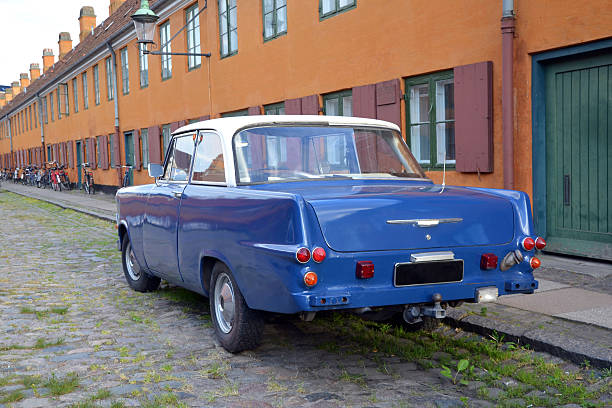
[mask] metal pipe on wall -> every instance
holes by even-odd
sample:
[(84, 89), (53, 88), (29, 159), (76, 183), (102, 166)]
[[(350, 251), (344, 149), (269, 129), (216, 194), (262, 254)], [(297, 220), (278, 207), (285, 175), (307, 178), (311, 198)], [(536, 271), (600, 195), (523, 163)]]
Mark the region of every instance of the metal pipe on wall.
[(513, 81), (513, 53), (514, 49), (513, 44), (515, 28), (514, 0), (502, 0), (503, 9), (501, 22), (502, 42), (502, 127), (503, 149), (503, 177), (505, 189), (514, 189), (514, 120)]

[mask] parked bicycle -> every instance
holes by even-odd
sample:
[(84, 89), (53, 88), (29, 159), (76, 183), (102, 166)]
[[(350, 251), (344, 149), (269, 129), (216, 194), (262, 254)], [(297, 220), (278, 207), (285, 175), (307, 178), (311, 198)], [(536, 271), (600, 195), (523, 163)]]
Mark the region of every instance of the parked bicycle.
[(80, 164), (83, 168), (83, 187), (84, 191), (88, 194), (95, 194), (95, 186), (93, 173), (88, 162)]
[(129, 165), (122, 165), (120, 166), (116, 166), (119, 168), (124, 168), (126, 169), (122, 180), (122, 187), (126, 187), (130, 185), (129, 180), (130, 182), (130, 178), (129, 177), (131, 169), (133, 169), (133, 166)]

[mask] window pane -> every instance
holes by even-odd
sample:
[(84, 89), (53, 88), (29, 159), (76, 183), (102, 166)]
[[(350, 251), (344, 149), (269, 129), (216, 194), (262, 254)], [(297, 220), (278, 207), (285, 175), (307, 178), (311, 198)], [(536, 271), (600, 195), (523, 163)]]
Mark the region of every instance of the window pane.
[(263, 10), (264, 13), (267, 13), (273, 10), (274, 6), (274, 0), (264, 0), (263, 5), (264, 9)]
[(234, 6), (234, 8), (230, 9), (230, 30), (235, 30), (237, 27), (237, 10)]
[(352, 116), (352, 96), (344, 96), (342, 99), (342, 115), (345, 116)]
[(170, 141), (170, 126), (165, 124), (162, 128), (163, 153), (164, 157)]
[(454, 120), (454, 83), (452, 79), (441, 81), (436, 81), (436, 121), (450, 120)]
[(284, 115), (285, 113), (285, 108), (283, 107), (279, 107), (278, 110), (278, 114), (280, 115)]
[(189, 169), (193, 152), (194, 145), (192, 136), (187, 136), (185, 137), (181, 137), (176, 140), (172, 157), (172, 167), (171, 180), (178, 181), (188, 181)]
[(148, 138), (148, 129), (146, 128), (141, 130), (142, 152), (142, 164), (144, 168), (147, 168), (149, 160)]
[(436, 124), (437, 141), (437, 164), (442, 164), (444, 161), (445, 153), (446, 151), (446, 163), (455, 163), (455, 122), (445, 122)]
[(220, 34), (224, 34), (227, 33), (228, 29), (227, 15), (228, 14), (224, 13), (220, 15)]
[(228, 0), (219, 0), (219, 11), (220, 13), (224, 13), (225, 12), (227, 8), (227, 4), (226, 1)]
[(225, 175), (223, 154), (222, 147), (219, 136), (213, 133), (204, 133), (202, 140), (198, 145), (196, 149), (196, 155), (194, 160), (192, 181), (198, 181), (225, 182)]
[(430, 103), (429, 100), (429, 89), (428, 85), (424, 84), (410, 87), (410, 119), (411, 123), (424, 123), (429, 122)]
[(237, 30), (233, 30), (230, 34), (230, 53), (236, 52), (238, 47), (237, 46)]
[(328, 115), (338, 115), (338, 99), (334, 98), (333, 99), (329, 99), (325, 101), (325, 114)]
[(229, 52), (228, 38), (228, 34), (223, 34), (221, 37), (221, 51), (222, 55), (227, 55)]
[(339, 7), (342, 8), (355, 4), (355, 0), (339, 0)]
[(286, 10), (286, 6), (277, 10), (276, 14), (277, 18), (277, 33), (283, 33), (287, 31)]
[(430, 145), (429, 124), (423, 124), (421, 125), (415, 125), (410, 128), (411, 132), (411, 150), (413, 154), (419, 163), (430, 163)]
[(335, 11), (336, 7), (336, 3), (335, 5), (336, 0), (321, 0), (322, 6), (322, 13), (325, 14), (329, 13), (330, 12)]
[(274, 31), (273, 21), (274, 15), (273, 13), (269, 13), (264, 16), (264, 36), (267, 38), (273, 36), (274, 36), (275, 32)]

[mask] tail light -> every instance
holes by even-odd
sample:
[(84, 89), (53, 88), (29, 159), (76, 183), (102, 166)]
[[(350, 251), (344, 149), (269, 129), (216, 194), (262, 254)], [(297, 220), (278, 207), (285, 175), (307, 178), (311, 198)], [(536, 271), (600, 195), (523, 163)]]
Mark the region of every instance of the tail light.
[(324, 249), (320, 247), (317, 247), (313, 249), (312, 256), (313, 260), (318, 263), (322, 262), (325, 258), (326, 257), (326, 253)]
[(535, 247), (535, 243), (534, 239), (530, 237), (525, 237), (522, 242), (522, 246), (525, 250), (530, 251)]
[(532, 269), (536, 269), (541, 266), (541, 261), (536, 257), (532, 257), (530, 260), (530, 265)]
[(316, 273), (311, 271), (308, 271), (304, 276), (304, 282), (306, 286), (311, 287), (315, 286), (317, 284), (318, 278)]
[(488, 270), (495, 269), (497, 268), (498, 258), (495, 254), (490, 253), (486, 253), (481, 256), (480, 267), (483, 270)]
[(374, 275), (374, 266), (373, 262), (369, 261), (358, 261), (356, 267), (356, 277), (359, 279), (368, 279), (373, 277)]
[(305, 263), (309, 261), (311, 256), (311, 254), (308, 248), (302, 247), (297, 250), (296, 255), (296, 259), (301, 263)]
[(539, 250), (541, 250), (546, 247), (546, 242), (542, 237), (538, 237), (535, 242), (535, 247)]

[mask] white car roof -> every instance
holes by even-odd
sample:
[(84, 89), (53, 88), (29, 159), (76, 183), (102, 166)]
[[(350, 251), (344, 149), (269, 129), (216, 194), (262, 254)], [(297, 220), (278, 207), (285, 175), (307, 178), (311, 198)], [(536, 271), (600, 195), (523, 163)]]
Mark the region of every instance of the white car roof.
[(241, 128), (263, 125), (272, 125), (287, 124), (298, 125), (302, 124), (307, 125), (314, 125), (318, 124), (322, 125), (341, 126), (364, 126), (383, 127), (395, 130), (400, 131), (399, 127), (394, 123), (374, 119), (360, 118), (356, 117), (334, 116), (310, 115), (255, 115), (251, 116), (241, 116), (220, 118), (202, 121), (190, 124), (177, 129), (174, 134), (197, 130), (206, 129), (216, 130), (225, 138), (231, 138)]

